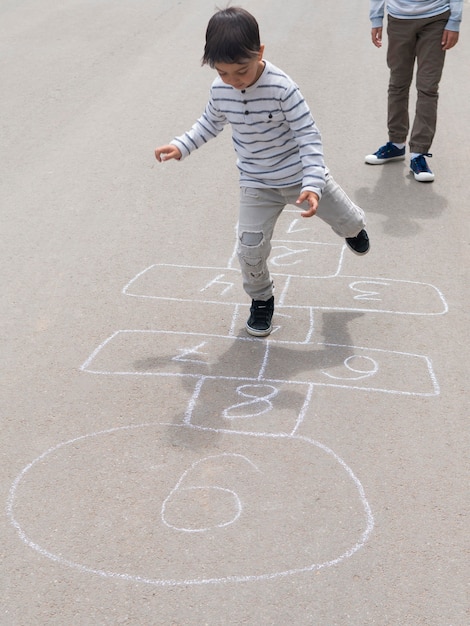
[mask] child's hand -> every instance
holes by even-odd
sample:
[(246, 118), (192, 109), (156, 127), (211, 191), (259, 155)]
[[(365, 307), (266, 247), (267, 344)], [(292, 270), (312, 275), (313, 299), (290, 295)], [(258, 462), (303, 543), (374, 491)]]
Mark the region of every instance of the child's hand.
[(316, 212), (318, 207), (319, 201), (319, 196), (315, 192), (309, 191), (303, 191), (300, 195), (295, 204), (301, 204), (304, 202), (308, 202), (309, 206), (308, 210), (301, 212), (301, 217), (312, 217)]
[(372, 42), (376, 47), (380, 48), (382, 45), (382, 36), (383, 28), (381, 27), (375, 27), (371, 29), (371, 34)]
[(459, 37), (459, 32), (444, 30), (441, 45), (443, 50), (448, 50), (452, 48), (457, 44)]
[(175, 145), (170, 144), (170, 145), (161, 146), (155, 150), (155, 155), (156, 159), (160, 162), (172, 159), (181, 160), (182, 155), (179, 149)]

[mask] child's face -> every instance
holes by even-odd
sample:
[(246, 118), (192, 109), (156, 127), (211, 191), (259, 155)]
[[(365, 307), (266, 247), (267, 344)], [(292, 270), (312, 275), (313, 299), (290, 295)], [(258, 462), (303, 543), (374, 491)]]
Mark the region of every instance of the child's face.
[(257, 57), (238, 63), (218, 63), (214, 66), (223, 82), (239, 90), (245, 89), (255, 83), (263, 72), (264, 66), (262, 59), (264, 47), (262, 45)]

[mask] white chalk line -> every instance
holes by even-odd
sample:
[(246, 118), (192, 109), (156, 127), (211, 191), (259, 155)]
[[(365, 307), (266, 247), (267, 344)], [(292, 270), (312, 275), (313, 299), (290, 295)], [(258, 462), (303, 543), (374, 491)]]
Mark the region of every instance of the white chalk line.
[[(154, 296), (132, 293), (129, 289), (138, 279), (151, 270), (156, 267), (179, 269), (206, 270), (220, 272), (234, 272), (241, 277), (241, 270), (234, 268), (215, 266), (185, 265), (161, 263), (155, 263), (142, 270), (127, 283), (122, 289), (122, 293), (125, 295), (142, 298), (179, 300), (175, 298), (164, 296)], [(329, 279), (336, 278), (337, 274), (314, 275), (306, 274), (297, 274), (285, 273), (277, 271), (271, 273), (273, 277), (282, 277), (288, 278), (292, 277), (299, 278)], [(224, 304), (234, 304), (219, 301), (214, 302)], [(182, 301), (186, 301), (184, 298)], [(212, 301), (206, 301), (209, 303)]]
[[(29, 547), (45, 557), (59, 564), (84, 573), (96, 575), (105, 578), (118, 579), (130, 582), (143, 583), (158, 587), (253, 582), (271, 580), (327, 568), (337, 565), (357, 552), (367, 541), (374, 527), (374, 519), (371, 508), (367, 500), (363, 486), (352, 470), (334, 451), (323, 444), (304, 436), (292, 435), (281, 433), (258, 433), (210, 428), (192, 425), (185, 425), (146, 423), (145, 424), (121, 426), (77, 437), (51, 447), (22, 469), (14, 481), (9, 491), (6, 509), (7, 517), (15, 529), (20, 539)], [(157, 425), (178, 428), (189, 428), (197, 430), (232, 435), (236, 434), (251, 437), (301, 440), (317, 447), (326, 453), (339, 463), (354, 483), (364, 510), (366, 521), (365, 528), (359, 539), (354, 545), (337, 557), (320, 563), (314, 563), (304, 567), (294, 568), (281, 571), (256, 575), (233, 575), (225, 577), (178, 579), (168, 579), (148, 578), (141, 576), (93, 568), (52, 553), (35, 542), (28, 536), (14, 516), (14, 508), (16, 493), (20, 483), (32, 468), (54, 452), (62, 448), (88, 438), (110, 434), (116, 432), (156, 426)]]
[(292, 436), (296, 435), (297, 432), (303, 422), (307, 412), (313, 394), (314, 386), (313, 384), (309, 384), (305, 398), (304, 403), (301, 409), (297, 418), (296, 423), (293, 429), (290, 434)]
[[(300, 386), (307, 386), (312, 385), (316, 387), (324, 387), (369, 392), (373, 392), (404, 396), (419, 397), (434, 397), (439, 395), (439, 391), (425, 392), (418, 392), (388, 389), (377, 387), (370, 387), (355, 385), (345, 385), (334, 383), (323, 383), (269, 378), (262, 381), (268, 384), (290, 384)], [(222, 381), (251, 382), (255, 383), (260, 381), (259, 377), (238, 376), (212, 376), (197, 374), (175, 373), (162, 373), (144, 372), (140, 373), (125, 371), (109, 371), (93, 370), (84, 370), (87, 374), (106, 376), (119, 376), (123, 377), (134, 376), (164, 378), (181, 378), (215, 380)], [(436, 381), (432, 381), (433, 387), (438, 387)]]
[(258, 380), (264, 380), (264, 376), (268, 363), (269, 355), (269, 351), (271, 343), (272, 342), (266, 342), (265, 347), (265, 351), (262, 363), (259, 372), (258, 376)]
[(185, 425), (190, 425), (192, 416), (198, 399), (202, 388), (204, 384), (207, 377), (203, 375), (197, 382), (192, 396), (188, 404), (185, 412), (184, 421)]
[[(404, 316), (431, 317), (447, 314), (447, 310), (438, 312), (433, 312), (429, 313), (423, 312), (401, 311), (396, 311), (389, 309), (374, 309), (358, 307), (343, 307), (312, 305), (283, 305), (285, 309), (300, 310), (312, 309), (316, 311), (341, 312), (350, 312), (376, 314), (386, 314)], [(167, 296), (151, 296), (145, 295), (127, 294), (128, 296), (137, 298), (185, 303), (204, 304), (228, 306), (248, 307), (248, 304), (238, 303), (223, 302), (216, 300), (189, 299), (183, 298), (175, 298)], [(277, 307), (275, 312), (278, 313)]]

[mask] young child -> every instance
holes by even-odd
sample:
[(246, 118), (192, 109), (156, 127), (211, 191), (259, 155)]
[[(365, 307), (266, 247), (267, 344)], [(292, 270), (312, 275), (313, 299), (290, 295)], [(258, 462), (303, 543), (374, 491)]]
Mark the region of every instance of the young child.
[(232, 136), (240, 177), (240, 197), (238, 231), (238, 254), (244, 289), (252, 300), (249, 318), (245, 329), (253, 336), (267, 336), (271, 332), (274, 307), (273, 285), (267, 265), (273, 232), (277, 219), (287, 204), (294, 204), (303, 209), (302, 217), (310, 217), (316, 214), (344, 239), (354, 253), (361, 255), (368, 253), (369, 242), (362, 209), (355, 205), (331, 176), (324, 164), (321, 137), (310, 111), (297, 86), (286, 74), (263, 58), (264, 46), (260, 42), (258, 23), (250, 13), (238, 6), (215, 12), (208, 25), (202, 65), (207, 64), (216, 70), (219, 76), (213, 81), (209, 101), (203, 114), (188, 132), (155, 150), (156, 160), (182, 159), (220, 133), (228, 122), (232, 128)]

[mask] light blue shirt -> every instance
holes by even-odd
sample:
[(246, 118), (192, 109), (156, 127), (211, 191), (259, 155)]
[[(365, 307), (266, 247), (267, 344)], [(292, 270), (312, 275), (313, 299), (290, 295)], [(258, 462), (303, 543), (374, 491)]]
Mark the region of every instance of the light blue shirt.
[(382, 27), (385, 9), (392, 17), (400, 19), (417, 19), (433, 17), (450, 10), (451, 14), (446, 26), (446, 30), (459, 31), (463, 7), (463, 0), (370, 0), (370, 19), (373, 28)]

